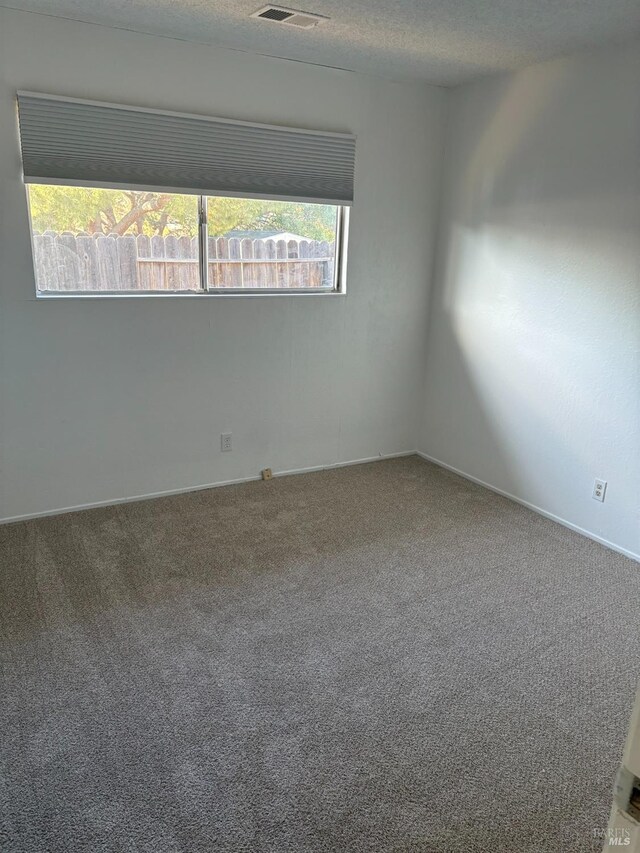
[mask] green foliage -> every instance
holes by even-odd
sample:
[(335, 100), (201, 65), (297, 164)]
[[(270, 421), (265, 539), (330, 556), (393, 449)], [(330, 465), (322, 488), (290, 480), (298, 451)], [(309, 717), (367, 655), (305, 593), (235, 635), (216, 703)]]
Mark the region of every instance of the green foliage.
[(62, 231), (66, 230), (74, 232), (87, 230), (89, 222), (95, 218), (101, 209), (110, 206), (110, 191), (102, 189), (91, 189), (37, 185), (29, 185), (28, 190), (32, 226), (34, 230), (42, 232), (46, 230)]
[[(34, 230), (41, 232), (45, 230), (96, 233), (195, 236), (198, 228), (197, 196), (106, 189), (40, 185), (29, 185), (29, 193), (31, 217)], [(208, 202), (208, 227), (210, 236), (222, 236), (233, 230), (279, 231), (290, 232), (315, 240), (334, 240), (335, 208), (329, 205), (323, 205), (222, 197), (209, 197)]]
[(180, 236), (195, 236), (197, 232), (197, 199), (193, 196), (107, 189), (41, 185), (30, 185), (29, 194), (32, 225), (37, 232), (46, 230), (97, 233), (164, 235), (170, 233)]
[(333, 240), (335, 235), (335, 207), (328, 205), (321, 205), (301, 203), (281, 202), (262, 202), (263, 207), (259, 219), (259, 228), (289, 232), (316, 240)]
[(257, 200), (225, 197), (209, 197), (207, 202), (208, 235), (216, 237), (223, 236), (232, 230), (250, 230), (259, 228), (258, 224), (264, 203)]

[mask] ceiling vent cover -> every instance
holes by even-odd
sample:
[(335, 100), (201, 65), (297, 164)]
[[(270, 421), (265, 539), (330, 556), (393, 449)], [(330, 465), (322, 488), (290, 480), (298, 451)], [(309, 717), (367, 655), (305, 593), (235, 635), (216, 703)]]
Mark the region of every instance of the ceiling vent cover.
[(328, 17), (277, 6), (265, 6), (249, 16), (249, 17), (262, 19), (274, 23), (282, 24), (299, 28), (309, 29), (324, 21), (328, 20)]

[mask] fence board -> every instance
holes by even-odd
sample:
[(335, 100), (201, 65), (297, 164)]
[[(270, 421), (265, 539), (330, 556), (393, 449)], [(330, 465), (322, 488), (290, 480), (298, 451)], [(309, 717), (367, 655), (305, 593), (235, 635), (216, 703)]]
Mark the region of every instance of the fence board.
[[(264, 288), (268, 287), (268, 274), (269, 265), (256, 263), (252, 265), (254, 286), (260, 288)], [(259, 260), (266, 258), (266, 246), (264, 240), (255, 240), (252, 244), (252, 253), (254, 258)]]
[(277, 264), (278, 286), (280, 288), (285, 288), (289, 287), (289, 266), (287, 263), (287, 243), (283, 240), (278, 240), (276, 244), (276, 248), (277, 258), (281, 261)]
[(154, 289), (154, 267), (151, 263), (143, 262), (151, 257), (151, 240), (147, 235), (141, 234), (136, 237), (136, 246), (138, 258), (138, 285), (141, 290), (147, 290)]
[(64, 290), (71, 290), (74, 282), (78, 280), (80, 276), (80, 271), (76, 248), (76, 241), (74, 235), (69, 232), (64, 232), (59, 235), (57, 242), (58, 252), (58, 271), (59, 281)]
[[(267, 272), (267, 286), (270, 288), (275, 288), (278, 286), (277, 263), (269, 263), (266, 268)], [(264, 243), (266, 251), (266, 256), (268, 260), (275, 261), (277, 254), (276, 242), (272, 239), (267, 239)]]
[(55, 267), (54, 254), (56, 250), (54, 242), (55, 238), (53, 234), (49, 234), (45, 232), (44, 234), (34, 234), (33, 239), (34, 267), (37, 287), (42, 290), (59, 290), (58, 284), (57, 271)]
[(130, 235), (119, 237), (114, 241), (117, 247), (119, 266), (119, 275), (120, 287), (124, 283), (127, 289), (139, 289), (136, 237)]
[[(176, 264), (167, 263), (165, 267), (166, 283), (167, 290), (178, 290), (180, 286), (180, 282)], [(172, 259), (177, 257), (177, 251), (178, 247), (176, 237), (171, 235), (164, 239), (165, 255), (166, 259)]]
[[(317, 286), (317, 266), (307, 262), (300, 264), (300, 282), (298, 286), (303, 287), (312, 287)], [(298, 248), (300, 260), (309, 258), (310, 253), (308, 240), (300, 240)]]
[[(289, 268), (290, 272), (289, 281), (289, 288), (298, 288), (302, 286), (302, 278), (300, 274), (300, 264), (291, 264)], [(297, 240), (289, 240), (287, 246), (287, 255), (289, 259), (297, 259), (299, 256), (299, 245)]]
[(217, 240), (213, 237), (208, 237), (208, 287), (218, 287), (219, 275), (219, 264), (216, 262), (218, 257), (217, 246)]
[(224, 263), (224, 259), (228, 259), (229, 253), (228, 241), (224, 237), (219, 237), (216, 242), (217, 244), (217, 256), (220, 260), (217, 272), (218, 278), (217, 286), (222, 287), (229, 286), (228, 282), (228, 266), (230, 265)]
[[(181, 263), (177, 268), (180, 284), (180, 289), (185, 290), (191, 290), (196, 289), (199, 285), (197, 278), (197, 266), (192, 263)], [(177, 239), (178, 244), (177, 249), (178, 257), (183, 261), (197, 261), (198, 255), (192, 258), (191, 253), (191, 239), (187, 236), (182, 236)], [(196, 273), (195, 279), (194, 272)]]
[(78, 289), (84, 285), (88, 289), (93, 290), (97, 290), (101, 289), (101, 282), (99, 276), (97, 249), (95, 240), (90, 236), (86, 234), (81, 234), (76, 237), (78, 255), (81, 269), (80, 274), (80, 280), (74, 283), (74, 289)]
[[(34, 265), (39, 289), (51, 291), (74, 290), (96, 291), (105, 290), (196, 290), (200, 287), (198, 238), (169, 236), (119, 235), (57, 233), (48, 231), (33, 234)], [(306, 240), (285, 240), (211, 237), (208, 242), (209, 264), (209, 286), (221, 288), (293, 288), (326, 286), (332, 282), (334, 243)]]
[[(242, 278), (243, 270), (242, 264), (229, 264), (229, 275), (230, 283), (225, 286), (234, 288), (242, 288), (243, 284)], [(231, 238), (228, 240), (229, 258), (237, 261), (241, 259), (241, 241), (237, 238)]]
[(154, 235), (151, 239), (151, 256), (157, 263), (150, 265), (152, 280), (156, 282), (157, 289), (168, 290), (168, 279), (167, 272), (165, 239), (158, 235)]
[(331, 286), (333, 282), (333, 261), (335, 249), (335, 244), (324, 241), (320, 241), (317, 245), (321, 258), (330, 259), (325, 261), (323, 265), (323, 279), (322, 284), (325, 286)]
[(189, 257), (194, 260), (194, 264), (189, 265), (190, 273), (190, 289), (197, 290), (200, 288), (201, 284), (200, 280), (199, 257), (199, 237), (194, 237), (190, 239), (189, 253)]
[(101, 284), (100, 290), (121, 290), (126, 283), (121, 280), (119, 274), (119, 268), (118, 251), (115, 236), (96, 235), (96, 247), (98, 267), (98, 274)]
[[(257, 271), (254, 264), (250, 263), (242, 263), (239, 265), (240, 271), (240, 286), (243, 287), (253, 288), (258, 286), (257, 279)], [(240, 259), (245, 260), (252, 260), (254, 256), (253, 247), (253, 242), (250, 238), (245, 238), (240, 241), (239, 250), (240, 248)]]

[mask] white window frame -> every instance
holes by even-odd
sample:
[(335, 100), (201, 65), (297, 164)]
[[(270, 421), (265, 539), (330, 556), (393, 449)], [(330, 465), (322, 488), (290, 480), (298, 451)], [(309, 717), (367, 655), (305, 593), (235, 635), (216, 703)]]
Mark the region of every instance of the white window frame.
[[(26, 186), (32, 256), (36, 294), (38, 299), (78, 298), (136, 298), (159, 297), (164, 298), (187, 297), (246, 297), (275, 295), (280, 296), (325, 296), (346, 295), (346, 270), (349, 232), (350, 207), (345, 205), (333, 205), (336, 209), (335, 251), (332, 288), (284, 288), (223, 288), (209, 287), (208, 276), (208, 242), (207, 195), (198, 195), (198, 228), (200, 289), (189, 291), (135, 290), (77, 290), (69, 291), (39, 290), (37, 282), (30, 203)], [(58, 182), (62, 186), (78, 186), (75, 184)], [(114, 189), (124, 189), (123, 185), (105, 188)]]

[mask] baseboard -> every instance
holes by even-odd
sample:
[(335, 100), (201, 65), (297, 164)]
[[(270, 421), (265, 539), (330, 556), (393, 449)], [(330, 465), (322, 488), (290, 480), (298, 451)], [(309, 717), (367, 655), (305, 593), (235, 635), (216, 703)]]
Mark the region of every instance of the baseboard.
[(640, 555), (579, 526), (538, 506), (490, 484), (421, 451), (415, 451), (415, 454), (427, 461), (452, 472), (491, 491), (517, 503), (535, 512), (604, 546), (636, 561), (640, 562)]
[[(421, 451), (410, 450), (314, 466), (288, 469), (273, 472), (273, 477), (283, 477), (334, 469), (373, 462), (416, 455), (427, 461), (452, 472), (491, 491), (517, 503), (608, 548), (640, 562), (640, 555), (579, 526), (538, 506), (490, 484)], [(111, 506), (164, 497), (260, 480), (260, 475), (238, 478), (131, 496), (81, 504), (34, 513), (18, 515), (0, 519), (0, 524), (5, 524), (96, 508)]]
[[(63, 514), (108, 506), (113, 506), (198, 491), (260, 480), (261, 474), (251, 476), (154, 492), (120, 498), (116, 498), (64, 507), (32, 513), (0, 518), (0, 524), (5, 524), (38, 518), (54, 516)], [(385, 460), (390, 459), (416, 455), (416, 451), (410, 450), (389, 454), (385, 454), (357, 459), (301, 468), (295, 468), (272, 472), (274, 477), (280, 477), (315, 472)]]
[(411, 450), (388, 454), (379, 454), (376, 456), (325, 465), (312, 466), (304, 468), (296, 468), (274, 472), (273, 477), (280, 477), (308, 473), (345, 467), (390, 459), (399, 458), (417, 455), (415, 450)]

